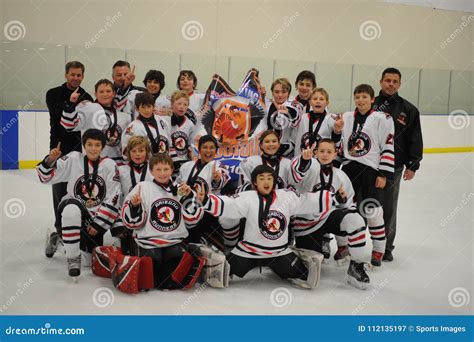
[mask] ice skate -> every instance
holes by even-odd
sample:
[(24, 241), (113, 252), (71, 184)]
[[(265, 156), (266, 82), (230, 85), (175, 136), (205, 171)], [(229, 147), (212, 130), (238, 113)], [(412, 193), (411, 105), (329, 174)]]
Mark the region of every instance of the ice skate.
[(81, 255), (78, 256), (74, 258), (69, 258), (67, 259), (68, 265), (68, 273), (70, 277), (72, 277), (75, 282), (76, 282), (78, 277), (80, 276), (81, 268)]
[(364, 263), (358, 263), (352, 260), (351, 259), (349, 266), (347, 274), (347, 280), (348, 284), (362, 290), (366, 290), (370, 282), (369, 276), (367, 274), (365, 270)]
[(45, 250), (45, 256), (49, 258), (53, 257), (53, 256), (57, 250), (58, 246), (60, 242), (60, 238), (58, 233), (56, 231), (52, 232), (48, 230), (46, 239)]

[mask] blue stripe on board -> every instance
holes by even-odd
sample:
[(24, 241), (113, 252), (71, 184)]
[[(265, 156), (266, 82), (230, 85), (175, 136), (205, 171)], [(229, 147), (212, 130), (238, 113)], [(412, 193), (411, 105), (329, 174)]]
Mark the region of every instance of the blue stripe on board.
[(0, 122), (1, 126), (0, 135), (1, 170), (14, 169), (18, 169), (18, 145), (19, 139), (18, 130), (18, 110), (0, 110)]

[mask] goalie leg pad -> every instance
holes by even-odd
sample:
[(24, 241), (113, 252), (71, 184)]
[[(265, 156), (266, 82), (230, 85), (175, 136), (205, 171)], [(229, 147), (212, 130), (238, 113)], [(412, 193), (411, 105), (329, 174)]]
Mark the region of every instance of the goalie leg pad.
[(92, 270), (95, 275), (100, 277), (111, 278), (111, 271), (110, 264), (109, 260), (112, 255), (118, 254), (122, 254), (122, 250), (120, 248), (113, 246), (99, 246), (94, 249), (92, 255)]
[(311, 289), (316, 288), (319, 282), (322, 262), (324, 258), (323, 254), (315, 251), (305, 249), (297, 248), (292, 248), (293, 253), (294, 253), (301, 259), (308, 270), (307, 280), (299, 279), (290, 279), (293, 285), (303, 288), (307, 289)]
[(206, 261), (201, 276), (201, 280), (208, 283), (211, 287), (220, 288), (224, 288), (228, 287), (229, 282), (230, 266), (223, 253), (214, 251), (213, 249), (205, 245), (198, 244), (201, 253)]
[(123, 292), (132, 294), (137, 293), (141, 290), (147, 290), (154, 287), (153, 268), (153, 260), (149, 257), (125, 256), (122, 254), (111, 255), (110, 262), (112, 282), (116, 288)]
[(178, 265), (171, 275), (171, 278), (178, 288), (189, 288), (193, 287), (197, 280), (198, 280), (204, 265), (205, 259), (201, 256), (194, 255), (185, 250), (182, 256)]

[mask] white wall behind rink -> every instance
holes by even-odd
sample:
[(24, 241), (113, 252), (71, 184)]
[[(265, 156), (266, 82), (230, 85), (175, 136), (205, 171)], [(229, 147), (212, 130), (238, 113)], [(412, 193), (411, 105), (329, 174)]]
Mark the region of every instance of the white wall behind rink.
[[(473, 147), (474, 126), (474, 122), (470, 123), (472, 116), (464, 117), (467, 121), (450, 123), (447, 115), (422, 115), (421, 119), (424, 143), (425, 148)], [(49, 112), (20, 112), (19, 117), (19, 161), (41, 160), (49, 151)], [(459, 127), (459, 129), (454, 129), (451, 127)]]

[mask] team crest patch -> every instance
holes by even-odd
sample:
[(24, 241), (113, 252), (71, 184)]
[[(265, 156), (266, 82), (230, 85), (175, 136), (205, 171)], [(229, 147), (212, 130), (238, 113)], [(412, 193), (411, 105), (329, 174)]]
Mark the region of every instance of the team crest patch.
[(168, 140), (164, 137), (160, 135), (159, 138), (156, 139), (158, 143), (159, 149), (158, 153), (167, 153), (169, 149), (169, 145)]
[(182, 156), (187, 154), (188, 152), (188, 139), (187, 135), (183, 132), (179, 131), (172, 133), (171, 137), (172, 141), (172, 143), (175, 149), (178, 156)]
[[(84, 174), (76, 182), (74, 186), (74, 194), (75, 198), (79, 199), (82, 204), (89, 208), (94, 207), (102, 203), (106, 195), (106, 191), (105, 182), (103, 178), (97, 175), (95, 180), (89, 185), (86, 181)], [(91, 175), (88, 180), (92, 180)]]
[(150, 214), (150, 224), (156, 229), (161, 232), (170, 232), (178, 228), (181, 220), (181, 207), (180, 203), (172, 199), (165, 199), (159, 199), (154, 202), (151, 207)]
[(351, 136), (348, 142), (348, 147), (349, 155), (353, 157), (360, 157), (365, 155), (370, 151), (371, 147), (371, 141), (368, 135), (363, 132), (360, 132), (357, 136), (353, 137), (354, 136)]
[(122, 132), (122, 128), (121, 130), (120, 126), (116, 125), (115, 129), (113, 132), (110, 128), (103, 130), (104, 135), (105, 133), (106, 139), (106, 144), (109, 146), (114, 147), (119, 145), (121, 140)]
[(285, 231), (286, 227), (286, 219), (283, 214), (278, 211), (270, 210), (268, 214), (267, 220), (265, 221), (264, 228), (261, 228), (261, 232), (264, 237), (271, 240), (275, 240), (281, 237)]
[(322, 138), (318, 133), (315, 138), (315, 139), (310, 136), (313, 135), (308, 132), (307, 132), (302, 136), (301, 140), (301, 144), (300, 146), (302, 150), (305, 149), (307, 149), (311, 147), (313, 143), (315, 143), (319, 142)]

